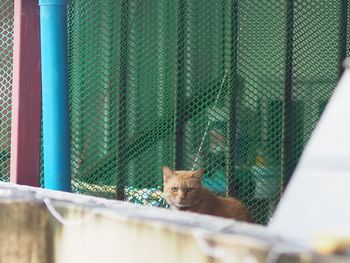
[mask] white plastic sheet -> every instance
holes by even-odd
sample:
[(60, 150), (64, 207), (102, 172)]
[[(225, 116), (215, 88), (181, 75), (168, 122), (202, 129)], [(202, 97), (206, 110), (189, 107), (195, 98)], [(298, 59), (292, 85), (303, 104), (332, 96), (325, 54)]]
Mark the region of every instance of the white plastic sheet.
[(273, 233), (300, 242), (310, 244), (312, 239), (315, 234), (332, 231), (345, 233), (346, 232), (350, 233), (350, 61), (347, 61), (347, 67), (330, 100), (302, 156), (297, 168), (275, 213), (267, 229)]

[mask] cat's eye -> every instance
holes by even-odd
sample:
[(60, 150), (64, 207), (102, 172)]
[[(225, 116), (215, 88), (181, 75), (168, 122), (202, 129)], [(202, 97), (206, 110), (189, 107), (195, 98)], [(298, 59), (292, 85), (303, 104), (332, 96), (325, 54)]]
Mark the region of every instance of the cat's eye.
[(178, 190), (178, 188), (177, 187), (173, 187), (170, 189), (174, 192), (177, 192)]
[(193, 191), (195, 189), (190, 187), (189, 189), (188, 187), (186, 191), (189, 192)]

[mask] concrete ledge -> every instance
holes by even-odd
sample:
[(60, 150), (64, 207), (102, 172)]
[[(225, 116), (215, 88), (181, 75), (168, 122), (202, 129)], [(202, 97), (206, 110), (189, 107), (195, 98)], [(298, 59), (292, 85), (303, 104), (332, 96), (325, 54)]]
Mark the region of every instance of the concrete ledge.
[[(283, 245), (289, 248), (287, 252), (299, 251), (292, 256), (288, 253), (278, 253), (278, 257), (289, 259), (299, 262), (300, 250), (296, 245), (272, 235), (267, 232), (265, 227), (237, 222), (230, 220), (184, 212), (175, 212), (160, 208), (146, 207), (123, 202), (115, 201), (92, 197), (46, 190), (4, 183), (0, 183), (0, 250), (2, 262), (10, 263), (15, 262), (61, 263), (70, 262), (165, 262), (169, 263), (194, 262), (264, 262), (277, 253), (271, 253), (275, 247)], [(313, 258), (313, 252), (308, 251), (309, 258)]]
[(31, 263), (48, 262), (53, 262), (52, 257), (52, 251), (53, 245), (52, 232), (49, 226), (50, 216), (47, 212), (44, 205), (37, 202), (27, 202), (23, 200), (23, 202), (6, 202), (0, 203), (0, 252), (1, 258), (0, 262), (27, 262)]

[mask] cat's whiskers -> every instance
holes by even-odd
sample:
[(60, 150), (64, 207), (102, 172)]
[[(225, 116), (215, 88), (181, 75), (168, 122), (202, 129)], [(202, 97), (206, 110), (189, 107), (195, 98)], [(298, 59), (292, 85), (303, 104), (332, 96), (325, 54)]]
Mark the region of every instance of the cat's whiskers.
[(200, 198), (190, 204), (173, 204), (177, 207), (180, 208), (188, 208), (193, 207), (200, 203), (202, 200), (202, 198)]

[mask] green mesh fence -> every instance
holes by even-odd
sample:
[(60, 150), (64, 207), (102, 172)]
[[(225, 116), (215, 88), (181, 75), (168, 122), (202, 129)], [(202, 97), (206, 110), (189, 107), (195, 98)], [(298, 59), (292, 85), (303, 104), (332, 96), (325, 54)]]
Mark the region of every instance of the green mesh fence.
[(162, 188), (162, 165), (177, 169), (191, 169), (196, 158), (197, 165), (206, 169), (204, 184), (219, 195), (237, 196), (247, 205), (258, 223), (267, 223), (324, 108), (340, 75), (341, 65), (349, 46), (346, 41), (348, 6), (347, 1), (333, 0), (235, 0), (180, 0), (174, 1), (104, 0), (70, 0), (68, 11), (70, 99), (71, 105), (72, 166), (73, 191), (157, 206), (163, 205), (160, 195)]
[(0, 3), (0, 181), (9, 181), (10, 165), (10, 144), (11, 134), (10, 136), (11, 128), (11, 110), (12, 88), (13, 44), (13, 31), (14, 13), (13, 0), (1, 0)]

